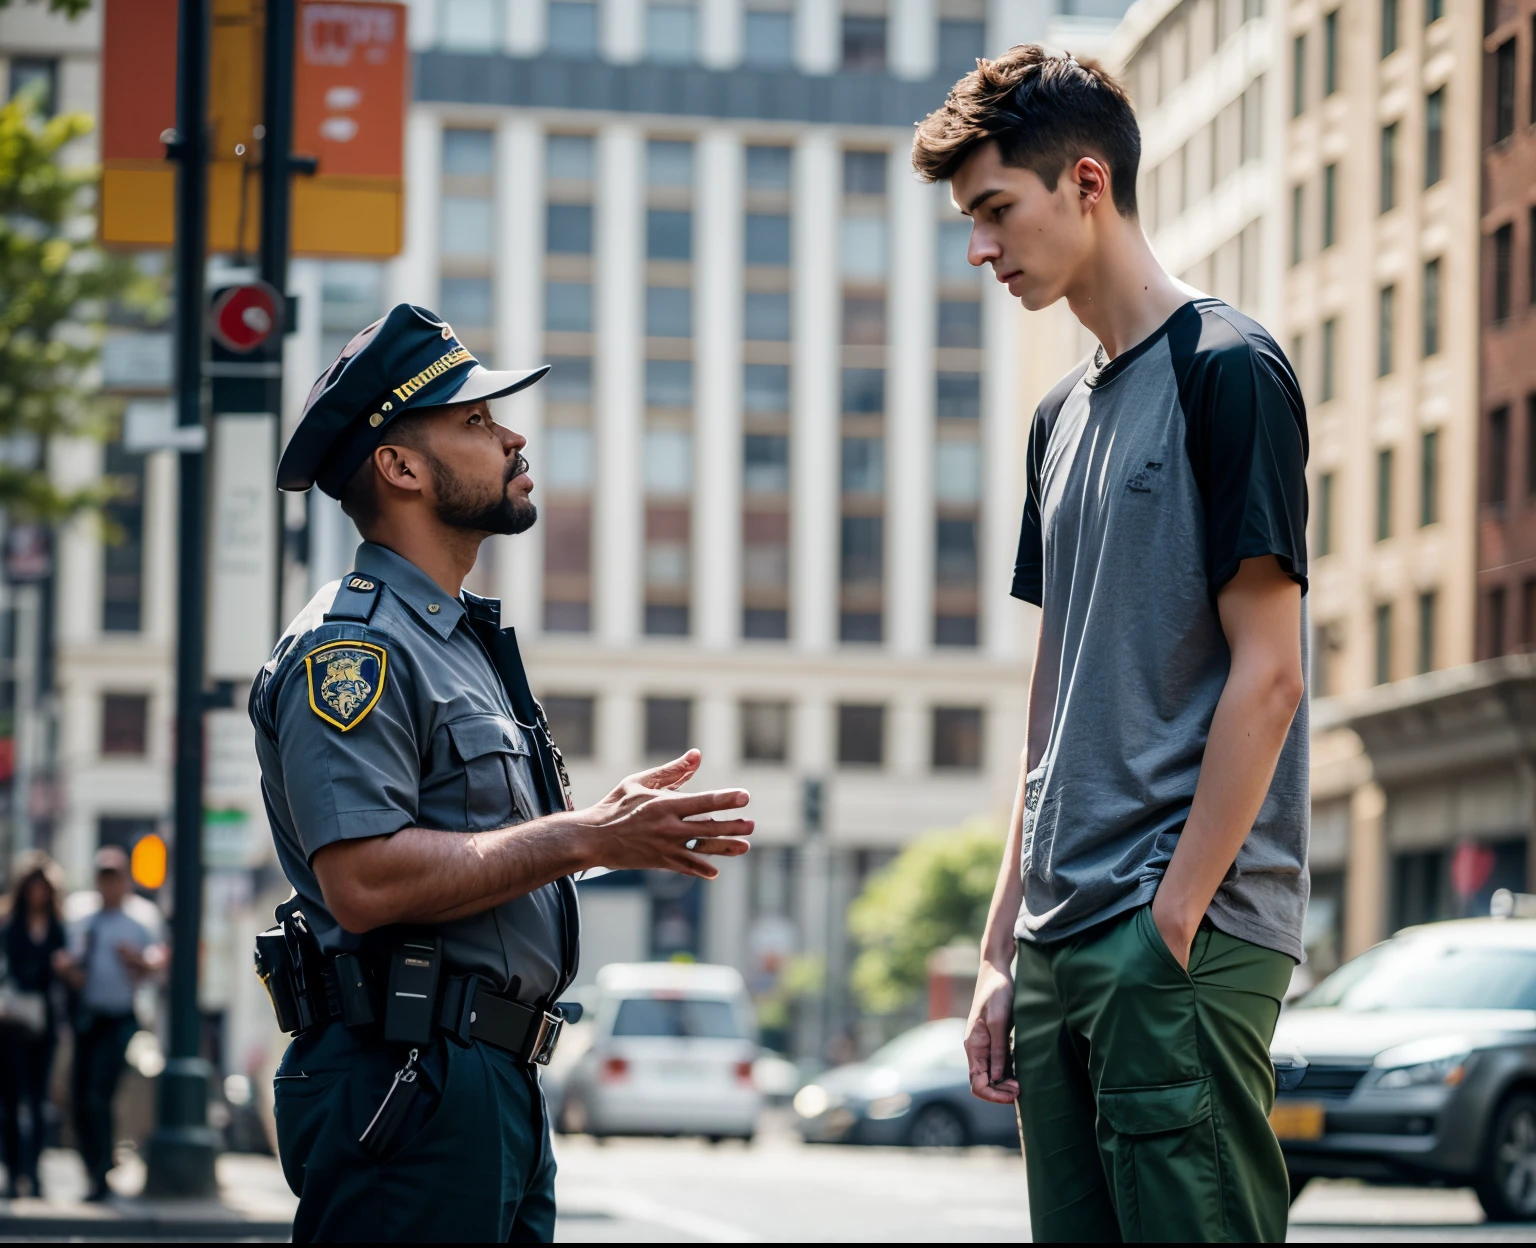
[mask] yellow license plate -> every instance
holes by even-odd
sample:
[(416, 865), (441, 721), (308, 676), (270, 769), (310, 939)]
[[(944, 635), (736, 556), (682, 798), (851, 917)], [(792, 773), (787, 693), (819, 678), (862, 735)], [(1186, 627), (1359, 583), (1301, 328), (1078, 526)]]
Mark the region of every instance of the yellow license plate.
[(1325, 1110), (1321, 1104), (1306, 1102), (1280, 1102), (1275, 1104), (1269, 1116), (1269, 1120), (1277, 1138), (1281, 1140), (1316, 1140), (1321, 1138), (1325, 1131)]

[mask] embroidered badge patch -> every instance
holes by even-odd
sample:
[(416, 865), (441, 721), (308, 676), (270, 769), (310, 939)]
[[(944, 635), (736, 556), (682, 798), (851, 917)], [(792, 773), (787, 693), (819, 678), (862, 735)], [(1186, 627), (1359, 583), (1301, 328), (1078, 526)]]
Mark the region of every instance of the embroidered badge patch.
[(344, 732), (359, 724), (376, 705), (383, 691), (387, 664), (387, 653), (382, 647), (368, 643), (343, 640), (322, 645), (305, 657), (310, 706), (319, 717)]

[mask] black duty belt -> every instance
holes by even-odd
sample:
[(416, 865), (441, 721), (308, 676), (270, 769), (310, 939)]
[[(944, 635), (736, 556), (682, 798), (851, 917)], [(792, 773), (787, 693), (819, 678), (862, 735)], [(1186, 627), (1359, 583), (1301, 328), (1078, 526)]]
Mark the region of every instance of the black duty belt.
[(490, 992), (476, 975), (449, 977), (443, 985), (438, 1014), (438, 1026), (464, 1044), (476, 1040), (498, 1047), (531, 1064), (548, 1064), (567, 1018), (561, 1010), (550, 1011)]

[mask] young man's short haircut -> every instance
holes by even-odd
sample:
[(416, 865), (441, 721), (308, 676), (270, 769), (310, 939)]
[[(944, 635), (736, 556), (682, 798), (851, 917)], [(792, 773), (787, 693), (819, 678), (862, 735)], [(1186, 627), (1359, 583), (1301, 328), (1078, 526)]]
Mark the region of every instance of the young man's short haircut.
[(1127, 219), (1136, 215), (1136, 184), (1141, 149), (1139, 129), (1129, 97), (1123, 87), (1097, 63), (1049, 53), (1037, 44), (1016, 45), (996, 61), (983, 59), (953, 87), (943, 106), (926, 117), (918, 126), (913, 148), (913, 167), (926, 182), (949, 180), (980, 145), (995, 140), (1003, 165), (1030, 169), (1050, 188), (1055, 188), (1064, 169), (1085, 153), (1101, 159), (1110, 170), (1113, 201), (1118, 212)]

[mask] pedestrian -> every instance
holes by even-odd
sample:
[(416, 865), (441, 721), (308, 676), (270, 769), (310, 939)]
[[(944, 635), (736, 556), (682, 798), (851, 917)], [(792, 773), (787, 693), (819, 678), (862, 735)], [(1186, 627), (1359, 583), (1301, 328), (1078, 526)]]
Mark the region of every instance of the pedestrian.
[(4, 1017), (0, 1019), (0, 1111), (3, 1115), (3, 1141), (7, 1178), (6, 1197), (16, 1199), (24, 1187), (33, 1197), (40, 1195), (38, 1165), (45, 1134), (50, 1074), (57, 1043), (57, 1011), (54, 963), (65, 947), (65, 934), (60, 915), (63, 886), (62, 874), (53, 859), (35, 852), (23, 858), (16, 869), (4, 934), (5, 973), (3, 993)]
[(970, 263), (987, 265), (1029, 311), (1063, 300), (1099, 345), (1039, 403), (1028, 436), (1024, 514), (1012, 594), (1042, 607), (1024, 756), (1005, 856), (988, 918), (966, 1044), (975, 1095), (1018, 1104), (1037, 1240), (1283, 1240), (1289, 1180), (1267, 1117), (1276, 1091), (1268, 1046), (1300, 944), (1307, 895), (1308, 761), (1303, 679), (1307, 428), (1297, 378), (1273, 338), (1249, 317), (1167, 275), (1151, 251), (1137, 215), (1138, 124), (1124, 89), (1101, 68), (1027, 44), (969, 72), (916, 132), (913, 165), (926, 180), (949, 180), (955, 205), (971, 218)]
[(287, 629), (253, 687), (250, 708), (276, 852), (296, 895), (278, 909), (279, 928), (258, 938), (257, 958), (284, 1030), (298, 1032), (275, 1076), (275, 1117), (283, 1171), (299, 1200), (293, 1239), (549, 1241), (554, 1231), (553, 1160), (537, 1065), (547, 1061), (564, 1019), (559, 1000), (576, 973), (579, 931), (573, 876), (591, 867), (650, 868), (714, 878), (708, 856), (744, 854), (751, 821), (684, 822), (746, 805), (743, 790), (676, 794), (700, 764), (698, 751), (623, 781), (596, 806), (572, 811), (562, 762), (525, 675), (513, 630), (500, 628), (500, 603), (462, 590), (486, 537), (522, 533), (536, 521), (523, 436), (496, 422), (488, 402), (536, 383), (549, 369), (497, 373), (483, 368), (435, 313), (403, 303), (355, 337), (316, 382), (278, 468), (279, 488), (304, 491), (314, 484), (339, 501), (364, 538), (350, 574), (322, 589)]
[(89, 1184), (87, 1200), (98, 1201), (108, 1198), (107, 1174), (113, 1167), (114, 1134), (111, 1104), (125, 1068), (128, 1043), (138, 1029), (134, 998), (140, 985), (157, 979), (167, 963), (160, 914), (152, 902), (132, 892), (128, 855), (118, 846), (103, 846), (94, 857), (97, 896), (88, 900), (84, 915), (71, 925), (67, 949), (56, 957), (56, 970), (73, 991), (70, 1021), (74, 1037), (71, 1094), (77, 1145), (86, 1169)]

